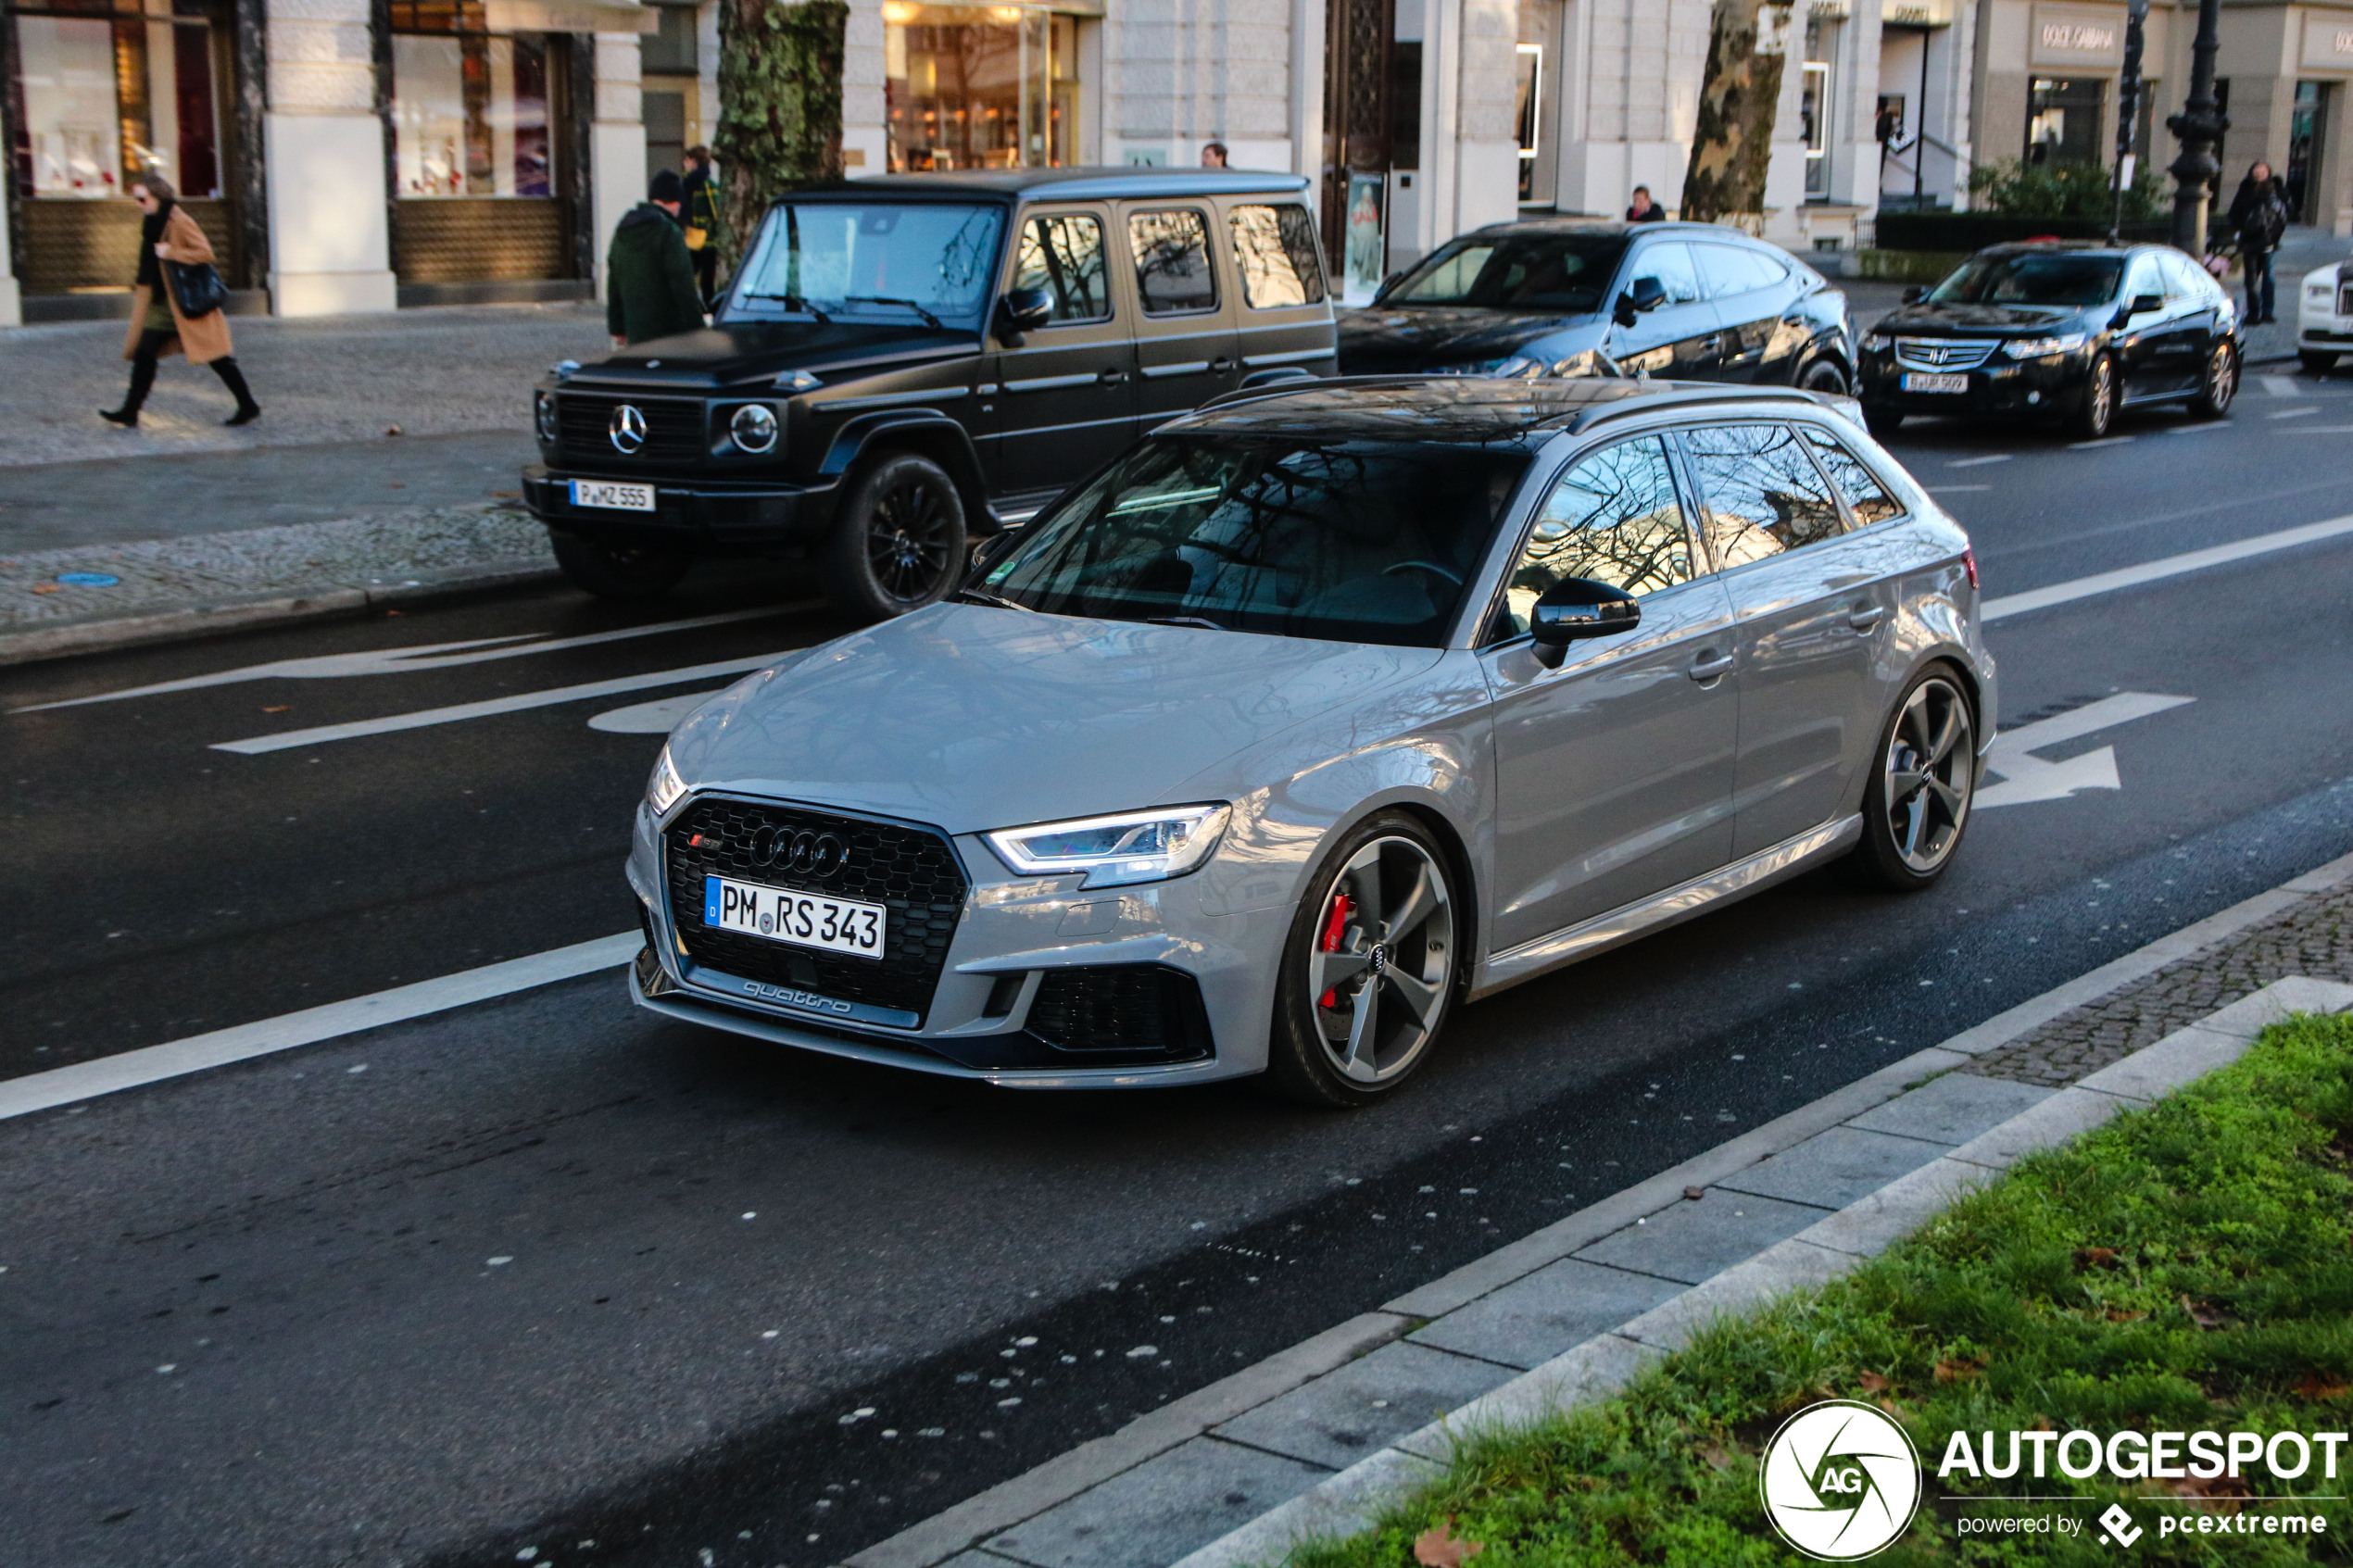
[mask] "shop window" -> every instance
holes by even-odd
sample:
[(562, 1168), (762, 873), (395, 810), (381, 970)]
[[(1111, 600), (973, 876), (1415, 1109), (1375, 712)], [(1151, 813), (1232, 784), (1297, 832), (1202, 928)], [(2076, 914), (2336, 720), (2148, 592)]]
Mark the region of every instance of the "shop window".
[(1313, 221), (1303, 205), (1250, 205), (1233, 207), (1229, 219), (1236, 259), (1247, 304), (1253, 308), (1268, 308), (1320, 303), (1326, 295)]
[(1535, 175), (1540, 145), (1541, 96), (1543, 87), (1542, 45), (1535, 44), (1516, 44), (1516, 135), (1517, 145), (1517, 199), (1522, 205), (1537, 201)]
[(205, 200), (220, 194), (223, 167), (213, 42), (209, 19), (195, 0), (147, 0), (146, 5), (64, 4), (21, 7), (13, 14), (17, 144), (13, 160), (19, 194), (37, 197), (101, 198), (123, 195), (132, 181), (149, 172), (161, 173), (185, 196)]
[(548, 197), (554, 194), (547, 92), (547, 52), (544, 37), (472, 33), (439, 36), (398, 33), (393, 43), (393, 106), (398, 195), (407, 198), (465, 196)]
[(884, 9), (887, 161), (891, 171), (1026, 167), (1060, 167), (1077, 162), (1077, 23), (1075, 18), (1018, 6), (965, 7), (887, 0)]
[(1831, 194), (1831, 144), (1834, 114), (1831, 93), (1833, 55), (1837, 38), (1837, 23), (1809, 14), (1806, 28), (1806, 57), (1803, 63), (1800, 105), (1801, 130), (1805, 147), (1805, 194), (1807, 201), (1827, 201)]
[(1128, 220), (1137, 273), (1139, 295), (1146, 315), (1160, 316), (1215, 309), (1218, 302), (1215, 281), (1208, 253), (1208, 230), (1201, 212), (1191, 209), (1133, 213)]
[(2101, 137), (2107, 83), (2102, 80), (2033, 78), (2030, 94), (2026, 159), (2032, 165), (2097, 166), (2103, 163)]

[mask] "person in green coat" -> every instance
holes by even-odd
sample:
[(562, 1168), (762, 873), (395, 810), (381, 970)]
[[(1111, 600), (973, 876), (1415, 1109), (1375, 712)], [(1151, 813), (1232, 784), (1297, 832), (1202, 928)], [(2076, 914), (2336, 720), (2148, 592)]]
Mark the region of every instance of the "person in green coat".
[(701, 328), (705, 323), (692, 261), (679, 220), (685, 190), (677, 173), (663, 169), (651, 180), (648, 200), (627, 213), (616, 228), (609, 252), (606, 281), (609, 332), (616, 348)]

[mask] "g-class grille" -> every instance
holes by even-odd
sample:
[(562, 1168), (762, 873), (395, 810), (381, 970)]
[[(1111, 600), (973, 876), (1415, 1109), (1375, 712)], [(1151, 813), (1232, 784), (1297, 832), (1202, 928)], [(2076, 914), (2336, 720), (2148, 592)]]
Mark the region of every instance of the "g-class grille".
[[(669, 397), (642, 397), (563, 392), (556, 394), (561, 443), (566, 455), (583, 459), (692, 460), (705, 455), (705, 410), (701, 400)], [(624, 406), (635, 408), (646, 423), (643, 443), (634, 451), (624, 451), (611, 440), (615, 411)]]
[[(692, 960), (735, 976), (915, 1015), (918, 1022), (926, 1011), (965, 903), (966, 881), (946, 838), (930, 829), (842, 816), (805, 808), (713, 797), (693, 802), (666, 831), (666, 875), (673, 923)], [(885, 952), (879, 960), (826, 952), (704, 925), (705, 876), (719, 875), (767, 886), (790, 888), (887, 906)], [(844, 848), (837, 869), (799, 873), (789, 869), (792, 843), (801, 834), (833, 836)]]

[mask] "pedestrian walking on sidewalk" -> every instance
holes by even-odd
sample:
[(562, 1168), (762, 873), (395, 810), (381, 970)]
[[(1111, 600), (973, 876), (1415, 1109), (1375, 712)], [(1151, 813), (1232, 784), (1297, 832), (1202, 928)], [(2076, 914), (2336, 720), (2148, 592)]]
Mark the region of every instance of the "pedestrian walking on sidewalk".
[(122, 356), (132, 364), (130, 383), (121, 408), (98, 411), (104, 419), (125, 428), (135, 427), (163, 355), (183, 352), (191, 363), (209, 365), (236, 400), (235, 412), (223, 423), (237, 427), (252, 422), (261, 413), (234, 358), (225, 311), (218, 305), (195, 316), (185, 315), (168, 266), (210, 269), (215, 255), (200, 226), (177, 204), (175, 188), (163, 176), (150, 174), (134, 182), (134, 195), (144, 214), (131, 320)]
[(2287, 223), (2286, 208), (2278, 185), (2267, 162), (2255, 162), (2234, 196), (2228, 215), (2238, 243), (2247, 298), (2246, 323), (2252, 325), (2274, 321), (2275, 287), (2273, 260)]
[(648, 199), (624, 216), (616, 228), (609, 253), (607, 281), (609, 330), (615, 348), (700, 329), (705, 321), (692, 259), (679, 219), (686, 194), (683, 182), (674, 171), (658, 171), (649, 183)]
[(716, 273), (720, 229), (719, 194), (708, 146), (697, 145), (686, 151), (684, 226), (686, 244), (692, 257), (698, 294), (706, 312), (714, 309), (717, 296)]

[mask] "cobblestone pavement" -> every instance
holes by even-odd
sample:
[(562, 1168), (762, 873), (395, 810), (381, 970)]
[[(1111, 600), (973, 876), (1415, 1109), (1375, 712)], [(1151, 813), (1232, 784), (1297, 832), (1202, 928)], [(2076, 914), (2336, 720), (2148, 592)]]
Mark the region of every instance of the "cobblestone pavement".
[[(135, 617), (190, 606), (349, 588), (396, 586), (422, 578), (554, 569), (545, 530), (520, 510), (502, 506), (472, 506), (376, 514), (367, 517), (157, 540), (41, 551), (0, 558), (0, 635), (87, 621)], [(117, 578), (113, 584), (59, 584), (59, 573), (91, 573)]]
[(2283, 977), (2296, 976), (2353, 982), (2353, 884), (2327, 893), (2315, 894), (2261, 923), (2054, 1021), (1969, 1065), (1969, 1073), (2062, 1087)]

